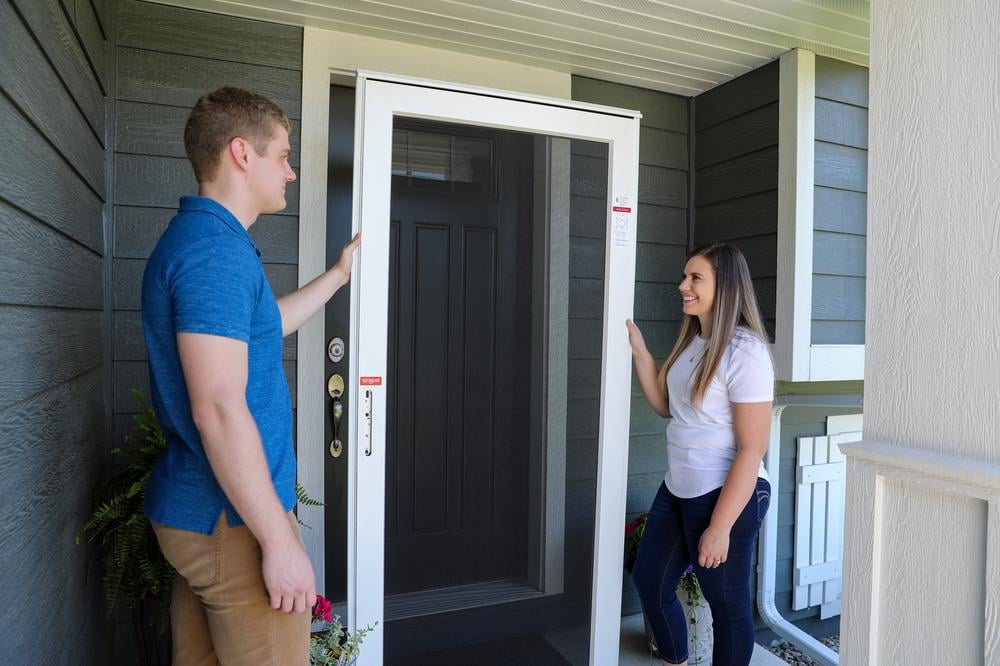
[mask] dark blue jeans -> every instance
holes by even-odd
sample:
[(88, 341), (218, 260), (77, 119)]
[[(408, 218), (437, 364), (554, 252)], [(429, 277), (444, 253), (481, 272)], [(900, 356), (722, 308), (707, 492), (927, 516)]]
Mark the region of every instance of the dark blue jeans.
[(758, 478), (755, 492), (732, 527), (727, 561), (715, 569), (706, 569), (697, 565), (699, 540), (709, 524), (722, 488), (698, 497), (687, 499), (676, 498), (662, 483), (652, 505), (635, 562), (632, 575), (662, 658), (670, 663), (682, 663), (688, 658), (687, 626), (685, 615), (676, 595), (676, 589), (683, 572), (692, 564), (702, 591), (711, 608), (714, 634), (713, 666), (747, 666), (753, 652), (753, 627), (750, 584), (751, 562), (759, 528), (770, 503), (770, 483)]

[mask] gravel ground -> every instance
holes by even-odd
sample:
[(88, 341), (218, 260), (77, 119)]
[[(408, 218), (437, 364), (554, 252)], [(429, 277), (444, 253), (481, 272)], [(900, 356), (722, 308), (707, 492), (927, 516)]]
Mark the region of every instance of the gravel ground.
[[(775, 646), (767, 649), (771, 652), (783, 660), (787, 663), (797, 666), (813, 666), (817, 663), (799, 650), (799, 649), (785, 641), (782, 641)], [(839, 653), (839, 635), (832, 636), (819, 639), (824, 645), (829, 647), (834, 651)]]

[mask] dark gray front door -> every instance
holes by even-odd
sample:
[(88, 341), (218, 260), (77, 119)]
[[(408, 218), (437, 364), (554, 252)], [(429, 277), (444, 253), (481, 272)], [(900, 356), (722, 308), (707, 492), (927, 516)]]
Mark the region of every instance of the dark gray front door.
[(394, 154), (390, 263), (386, 515), (386, 595), (525, 576), (527, 563), (527, 420), (525, 384), (530, 310), (530, 138), (514, 134), (397, 120)]

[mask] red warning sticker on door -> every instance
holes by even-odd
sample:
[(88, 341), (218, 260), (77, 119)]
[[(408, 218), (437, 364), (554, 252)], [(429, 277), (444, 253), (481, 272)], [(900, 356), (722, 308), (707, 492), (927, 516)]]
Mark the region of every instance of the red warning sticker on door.
[(361, 376), (360, 379), (360, 385), (365, 386), (378, 386), (382, 385), (382, 376)]

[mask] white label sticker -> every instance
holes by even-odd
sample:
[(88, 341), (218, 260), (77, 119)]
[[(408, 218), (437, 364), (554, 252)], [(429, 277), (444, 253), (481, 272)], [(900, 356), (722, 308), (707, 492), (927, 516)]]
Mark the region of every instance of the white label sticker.
[(630, 219), (632, 216), (632, 207), (628, 197), (620, 196), (615, 196), (613, 200), (612, 213), (612, 240), (615, 245), (621, 247), (627, 246), (629, 242), (629, 231)]

